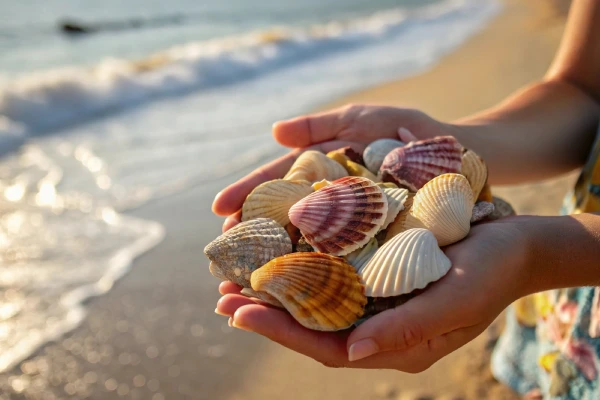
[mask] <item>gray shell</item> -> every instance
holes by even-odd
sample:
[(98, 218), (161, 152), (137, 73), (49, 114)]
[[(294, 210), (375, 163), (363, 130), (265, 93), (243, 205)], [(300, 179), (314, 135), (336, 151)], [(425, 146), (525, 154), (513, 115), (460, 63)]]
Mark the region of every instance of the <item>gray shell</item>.
[(250, 276), (253, 271), (275, 258), (292, 252), (292, 245), (290, 237), (284, 228), (273, 220), (266, 218), (260, 218), (243, 222), (218, 237), (206, 246), (204, 250), (207, 257), (211, 260), (210, 267), (211, 274), (218, 278), (231, 281), (243, 287), (250, 288)]
[(403, 142), (393, 139), (380, 139), (373, 142), (367, 146), (363, 154), (363, 158), (366, 166), (372, 173), (377, 174), (386, 155), (392, 150), (405, 145)]

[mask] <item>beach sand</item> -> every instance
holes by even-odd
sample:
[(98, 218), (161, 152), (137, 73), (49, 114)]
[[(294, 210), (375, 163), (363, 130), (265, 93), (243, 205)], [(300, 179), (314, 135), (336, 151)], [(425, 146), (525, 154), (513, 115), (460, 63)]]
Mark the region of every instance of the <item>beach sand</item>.
[[(358, 371), (328, 368), (255, 335), (230, 329), (226, 319), (213, 313), (218, 296), (216, 279), (210, 275), (201, 249), (220, 232), (221, 219), (210, 214), (210, 204), (215, 193), (229, 181), (196, 188), (178, 196), (155, 202), (131, 213), (139, 217), (157, 220), (165, 225), (168, 237), (161, 245), (136, 261), (131, 272), (106, 295), (88, 302), (89, 315), (78, 329), (44, 348), (14, 370), (0, 375), (0, 399), (125, 398), (150, 400), (181, 399), (239, 400), (290, 399), (410, 399), (425, 398), (508, 399), (517, 398), (513, 392), (494, 381), (488, 367), (490, 350), (498, 334), (499, 325), (495, 324), (474, 341), (441, 361), (423, 374), (413, 375), (392, 371)], [(362, 102), (393, 104), (420, 108), (438, 118), (450, 120), (494, 104), (519, 86), (542, 76), (556, 48), (564, 21), (563, 16), (545, 1), (522, 2), (507, 0), (505, 11), (485, 30), (430, 70), (418, 76), (349, 95), (335, 103)], [(564, 179), (516, 188), (494, 188), (495, 193), (509, 199), (521, 213), (555, 214), (572, 175)]]

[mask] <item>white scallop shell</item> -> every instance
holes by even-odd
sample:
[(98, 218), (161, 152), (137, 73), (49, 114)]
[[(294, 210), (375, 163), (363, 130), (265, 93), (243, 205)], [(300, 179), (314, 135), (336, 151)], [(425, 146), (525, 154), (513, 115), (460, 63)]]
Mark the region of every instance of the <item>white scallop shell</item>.
[(440, 249), (435, 238), (431, 232), (425, 229), (411, 229), (397, 235), (379, 249), (367, 264), (358, 271), (359, 275), (365, 286), (365, 294), (370, 297), (390, 297), (409, 293), (417, 289), (423, 289), (431, 282), (438, 280), (446, 274), (451, 266), (451, 262)]
[(354, 251), (345, 256), (348, 263), (354, 267), (357, 271), (365, 265), (371, 259), (378, 249), (378, 242), (376, 238), (372, 238), (366, 245), (361, 248)]
[(367, 146), (363, 154), (363, 159), (368, 170), (377, 175), (384, 159), (389, 152), (394, 149), (406, 145), (402, 142), (394, 139), (380, 139), (373, 142)]
[(387, 228), (389, 224), (395, 220), (398, 215), (400, 211), (404, 210), (404, 203), (406, 202), (409, 193), (407, 189), (393, 188), (383, 188), (383, 191), (388, 201), (388, 209), (387, 216), (382, 226), (382, 230)]

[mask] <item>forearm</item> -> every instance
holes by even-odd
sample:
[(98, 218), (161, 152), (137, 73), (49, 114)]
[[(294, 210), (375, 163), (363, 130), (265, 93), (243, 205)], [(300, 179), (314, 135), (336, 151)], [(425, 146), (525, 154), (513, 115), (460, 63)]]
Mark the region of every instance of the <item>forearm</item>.
[(578, 214), (578, 215), (555, 217), (526, 217), (531, 219), (522, 225), (526, 232), (526, 236), (530, 239), (527, 244), (529, 251), (527, 264), (529, 279), (526, 290), (531, 293), (550, 289), (600, 285), (600, 215), (594, 214)]
[(584, 163), (593, 142), (598, 123), (600, 108), (594, 99), (578, 88), (566, 82), (552, 80), (535, 84), (523, 89), (494, 108), (456, 122), (451, 127), (456, 137), (463, 145), (476, 151), (487, 161), (490, 173), (489, 179), (491, 184), (509, 184), (551, 177), (578, 168)]

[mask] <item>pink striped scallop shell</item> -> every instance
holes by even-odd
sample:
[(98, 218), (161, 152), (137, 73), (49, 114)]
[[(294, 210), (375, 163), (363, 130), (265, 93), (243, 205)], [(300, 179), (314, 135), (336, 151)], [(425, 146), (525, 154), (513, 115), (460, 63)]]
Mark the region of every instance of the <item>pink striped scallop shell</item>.
[(386, 197), (381, 188), (369, 179), (361, 177), (346, 177), (337, 180), (301, 200), (291, 207), (288, 214), (291, 222), (300, 229), (304, 237), (317, 251), (338, 256), (343, 256), (363, 246), (379, 231), (387, 217), (388, 206)]

